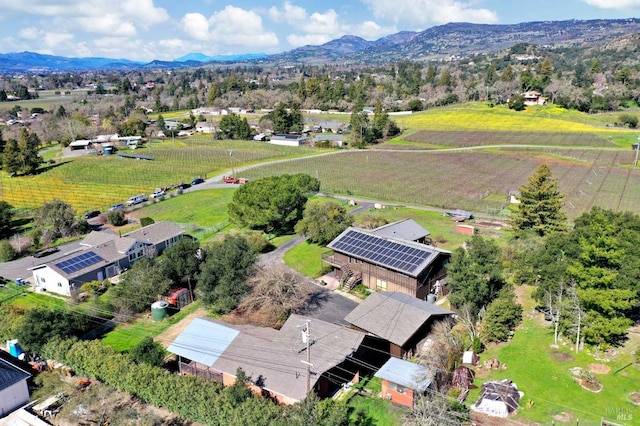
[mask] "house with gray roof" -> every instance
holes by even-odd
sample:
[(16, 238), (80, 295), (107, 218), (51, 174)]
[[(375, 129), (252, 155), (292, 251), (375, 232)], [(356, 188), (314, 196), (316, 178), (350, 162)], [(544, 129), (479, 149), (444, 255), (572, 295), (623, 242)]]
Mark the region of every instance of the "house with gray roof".
[(31, 373), (18, 366), (17, 363), (12, 362), (10, 356), (0, 356), (0, 419), (13, 411), (26, 404), (29, 400), (29, 393), (27, 381), (32, 375)]
[(376, 292), (369, 296), (344, 318), (349, 323), (353, 329), (375, 336), (380, 342), (376, 346), (387, 352), (392, 356), (402, 358), (415, 353), (429, 333), (434, 322), (452, 316), (454, 313), (437, 305), (408, 295), (400, 292)]
[(329, 263), (333, 268), (333, 274), (341, 283), (344, 289), (349, 290), (360, 282), (371, 290), (382, 291), (397, 291), (422, 299), (435, 292), (446, 275), (445, 267), (452, 253), (434, 246), (417, 242), (410, 239), (425, 240), (429, 232), (413, 221), (402, 221), (373, 230), (349, 227), (327, 245), (334, 253), (323, 257), (323, 261)]
[(381, 393), (384, 398), (394, 403), (413, 408), (418, 397), (425, 394), (432, 386), (434, 375), (432, 371), (426, 366), (393, 357), (391, 357), (374, 375), (382, 380)]
[(387, 224), (372, 230), (373, 233), (383, 237), (400, 239), (425, 244), (429, 244), (432, 242), (428, 237), (431, 233), (412, 219), (408, 218), (403, 220)]
[[(256, 393), (266, 395), (284, 404), (292, 404), (304, 399), (307, 394), (307, 383), (321, 397), (327, 396), (344, 384), (359, 376), (360, 363), (352, 361), (364, 338), (363, 333), (337, 325), (292, 314), (280, 330), (248, 325), (233, 325), (209, 319), (195, 318), (166, 350), (178, 355), (181, 374), (191, 374), (218, 381), (228, 386), (234, 384), (239, 367), (251, 378), (250, 388)], [(307, 353), (307, 344), (303, 339), (303, 327), (306, 323), (309, 328), (309, 353)], [(308, 376), (306, 360), (310, 360)]]
[(91, 231), (80, 244), (82, 249), (69, 253), (64, 253), (60, 256), (43, 264), (35, 265), (32, 270), (36, 290), (40, 290), (70, 296), (78, 294), (82, 285), (91, 281), (99, 281), (116, 276), (127, 269), (136, 261), (142, 257), (161, 254), (165, 249), (178, 242), (184, 234), (182, 228), (170, 222), (158, 222), (121, 236), (111, 231)]

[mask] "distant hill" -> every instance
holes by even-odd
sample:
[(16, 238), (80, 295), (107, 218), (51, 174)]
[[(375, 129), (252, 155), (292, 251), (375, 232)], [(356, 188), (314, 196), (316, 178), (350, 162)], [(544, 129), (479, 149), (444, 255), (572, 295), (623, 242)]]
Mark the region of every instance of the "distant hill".
[(181, 62), (194, 61), (203, 63), (207, 62), (220, 61), (239, 61), (264, 58), (268, 54), (260, 53), (251, 54), (231, 55), (223, 55), (209, 56), (202, 53), (190, 53), (181, 57), (172, 60), (175, 62)]
[(593, 47), (599, 44), (620, 43), (619, 38), (640, 33), (640, 18), (625, 19), (577, 20), (534, 22), (504, 25), (453, 23), (429, 28), (420, 32), (405, 31), (383, 37), (372, 42), (353, 35), (347, 35), (318, 46), (308, 45), (275, 55), (255, 54), (208, 56), (201, 53), (190, 53), (171, 61), (156, 60), (144, 63), (122, 59), (94, 58), (70, 58), (27, 52), (0, 54), (0, 72), (51, 71), (74, 70), (156, 68), (179, 68), (196, 67), (208, 64), (241, 62), (254, 62), (278, 64), (287, 63), (323, 63), (336, 61), (354, 63), (395, 62), (405, 60), (428, 60), (496, 53), (521, 43), (527, 43), (548, 47)]
[(80, 58), (73, 58), (41, 54), (32, 52), (24, 51), (26, 52), (17, 52), (0, 54), (0, 68), (4, 71), (54, 71), (77, 70), (110, 69), (118, 69), (137, 68), (143, 63), (124, 59), (114, 59), (94, 57)]

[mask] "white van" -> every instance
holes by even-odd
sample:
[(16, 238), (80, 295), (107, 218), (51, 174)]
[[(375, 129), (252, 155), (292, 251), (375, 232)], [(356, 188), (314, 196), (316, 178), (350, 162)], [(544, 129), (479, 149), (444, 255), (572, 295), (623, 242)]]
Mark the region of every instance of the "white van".
[(146, 195), (142, 194), (138, 194), (140, 195), (133, 196), (128, 199), (126, 203), (127, 206), (131, 206), (144, 202), (148, 200)]

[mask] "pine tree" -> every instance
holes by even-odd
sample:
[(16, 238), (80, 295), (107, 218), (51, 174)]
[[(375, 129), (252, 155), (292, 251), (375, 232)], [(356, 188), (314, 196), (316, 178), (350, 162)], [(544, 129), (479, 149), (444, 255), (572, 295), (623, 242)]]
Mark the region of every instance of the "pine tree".
[(541, 236), (544, 236), (554, 232), (560, 232), (566, 230), (566, 216), (562, 210), (564, 196), (559, 192), (557, 179), (553, 178), (550, 168), (546, 164), (542, 164), (536, 170), (533, 175), (529, 178), (528, 182), (520, 187), (520, 203), (519, 208), (514, 217), (514, 224), (517, 232), (527, 231), (530, 230)]
[(15, 139), (12, 138), (7, 141), (3, 151), (3, 162), (2, 162), (4, 171), (11, 175), (16, 173), (20, 170), (20, 166), (19, 153), (17, 142)]

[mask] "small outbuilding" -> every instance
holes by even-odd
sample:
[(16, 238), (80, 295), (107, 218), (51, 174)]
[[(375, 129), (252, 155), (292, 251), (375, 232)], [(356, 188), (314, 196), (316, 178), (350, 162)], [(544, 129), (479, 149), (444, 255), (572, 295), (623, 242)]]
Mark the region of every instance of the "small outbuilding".
[(483, 384), (481, 393), (479, 399), (470, 407), (472, 410), (492, 416), (504, 418), (516, 411), (519, 407), (519, 401), (524, 394), (518, 390), (517, 386), (511, 380), (506, 379), (499, 381), (490, 381)]
[(374, 375), (382, 380), (382, 389), (381, 393), (384, 398), (394, 403), (413, 408), (417, 398), (425, 393), (432, 386), (433, 374), (426, 366), (391, 357)]

